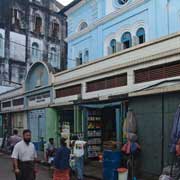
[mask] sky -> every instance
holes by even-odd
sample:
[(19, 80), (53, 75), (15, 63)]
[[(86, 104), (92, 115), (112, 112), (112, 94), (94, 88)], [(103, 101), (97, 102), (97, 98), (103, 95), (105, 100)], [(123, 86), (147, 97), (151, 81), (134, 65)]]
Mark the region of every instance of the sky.
[(73, 1), (74, 0), (56, 0), (58, 1), (64, 5), (66, 5)]

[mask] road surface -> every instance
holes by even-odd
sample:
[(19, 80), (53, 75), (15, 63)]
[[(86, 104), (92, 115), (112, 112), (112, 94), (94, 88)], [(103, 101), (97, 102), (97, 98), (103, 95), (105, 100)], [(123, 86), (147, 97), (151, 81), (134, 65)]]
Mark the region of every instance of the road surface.
[[(15, 179), (12, 169), (12, 165), (10, 157), (6, 155), (0, 153), (0, 180), (15, 180)], [(52, 180), (50, 173), (47, 167), (45, 167), (39, 166), (38, 168), (38, 172), (37, 179), (35, 180)], [(94, 179), (90, 179), (86, 178), (85, 180), (92, 180)]]

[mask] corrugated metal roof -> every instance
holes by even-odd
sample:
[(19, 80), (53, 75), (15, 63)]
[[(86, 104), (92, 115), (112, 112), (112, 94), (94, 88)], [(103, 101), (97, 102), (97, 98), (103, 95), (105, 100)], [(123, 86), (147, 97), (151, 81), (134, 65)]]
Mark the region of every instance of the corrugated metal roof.
[(2, 94), (9, 91), (16, 89), (15, 87), (4, 86), (0, 86), (0, 94)]
[(75, 0), (73, 1), (62, 9), (59, 13), (64, 13), (65, 12), (77, 4), (83, 0)]
[(129, 93), (129, 97), (141, 96), (146, 95), (156, 94), (170, 92), (180, 91), (180, 79), (176, 79), (172, 80), (166, 80), (148, 87), (142, 89)]

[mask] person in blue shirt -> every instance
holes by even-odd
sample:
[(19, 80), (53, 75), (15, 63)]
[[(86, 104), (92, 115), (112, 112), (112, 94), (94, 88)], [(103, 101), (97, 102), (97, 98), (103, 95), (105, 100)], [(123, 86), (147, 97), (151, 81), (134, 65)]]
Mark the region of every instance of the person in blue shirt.
[(70, 157), (70, 149), (68, 149), (66, 144), (66, 140), (65, 138), (61, 138), (61, 147), (57, 149), (56, 155), (54, 160), (54, 164), (55, 168), (53, 176), (53, 180), (70, 180), (70, 167), (69, 163)]

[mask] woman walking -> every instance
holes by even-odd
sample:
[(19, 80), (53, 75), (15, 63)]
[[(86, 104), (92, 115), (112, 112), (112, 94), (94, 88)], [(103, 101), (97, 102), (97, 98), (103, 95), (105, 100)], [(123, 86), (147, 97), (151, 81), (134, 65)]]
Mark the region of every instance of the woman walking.
[(70, 156), (70, 150), (67, 148), (66, 143), (66, 139), (62, 138), (61, 141), (61, 147), (57, 150), (54, 162), (55, 166), (55, 168), (53, 176), (53, 180), (70, 180), (70, 168), (69, 164)]

